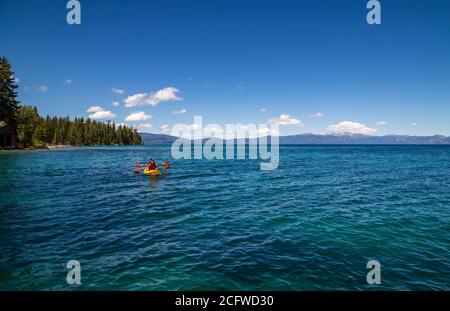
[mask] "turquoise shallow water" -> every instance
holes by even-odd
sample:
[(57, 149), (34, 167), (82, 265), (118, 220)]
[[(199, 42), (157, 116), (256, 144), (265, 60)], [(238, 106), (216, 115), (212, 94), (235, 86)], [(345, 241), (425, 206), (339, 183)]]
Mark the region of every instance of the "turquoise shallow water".
[[(160, 162), (170, 159), (170, 146), (126, 147), (72, 149), (0, 154), (0, 290), (69, 290), (73, 289), (98, 290), (311, 290), (450, 290), (450, 146), (281, 146), (279, 170), (264, 172), (259, 170), (259, 161), (182, 160), (174, 161), (169, 175), (156, 179), (133, 174), (133, 164), (144, 162), (151, 156)], [(80, 261), (82, 270), (82, 285), (74, 288), (66, 284), (66, 262), (73, 259)], [(366, 262), (371, 259), (379, 260), (382, 266), (382, 284), (375, 287), (366, 284)]]

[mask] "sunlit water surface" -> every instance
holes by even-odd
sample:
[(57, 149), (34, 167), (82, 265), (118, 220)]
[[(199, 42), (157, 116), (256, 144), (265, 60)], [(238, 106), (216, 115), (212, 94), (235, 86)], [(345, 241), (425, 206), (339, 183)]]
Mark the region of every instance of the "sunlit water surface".
[[(0, 290), (69, 290), (73, 289), (158, 290), (362, 290), (368, 289), (403, 290), (450, 290), (450, 147), (436, 146), (281, 146), (279, 170), (262, 172), (256, 160), (171, 160), (170, 146), (147, 146), (143, 147), (73, 148), (50, 151), (0, 153)], [(173, 164), (169, 173), (158, 179), (133, 174), (134, 164), (147, 161), (151, 157), (160, 162), (168, 159)], [(66, 263), (73, 258), (81, 263), (82, 286), (74, 287), (66, 283)], [(367, 261), (377, 259), (382, 265), (382, 285), (374, 287), (366, 284)]]

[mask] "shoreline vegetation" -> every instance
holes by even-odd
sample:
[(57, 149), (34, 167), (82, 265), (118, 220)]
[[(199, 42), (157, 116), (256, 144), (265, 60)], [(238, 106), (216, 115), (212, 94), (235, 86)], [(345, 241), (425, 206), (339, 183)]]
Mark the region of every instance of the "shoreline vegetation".
[(75, 118), (51, 116), (42, 117), (35, 106), (20, 105), (20, 103), (17, 99), (17, 79), (14, 78), (14, 73), (10, 64), (6, 57), (0, 57), (0, 150), (23, 150), (46, 149), (56, 149), (66, 146), (104, 146), (127, 145), (142, 145), (142, 139), (136, 129), (123, 125), (117, 126), (114, 122), (108, 121), (104, 122), (95, 120), (80, 118)]
[(17, 146), (6, 146), (0, 147), (0, 150), (16, 150), (57, 149), (72, 146), (114, 146), (141, 145), (143, 141), (136, 129), (122, 125), (116, 126), (114, 122), (100, 122), (95, 120), (80, 118), (76, 118), (72, 120), (68, 117), (53, 117), (47, 116), (44, 118), (39, 115), (36, 107), (28, 106), (19, 106), (17, 112), (17, 128), (18, 142)]
[(44, 148), (49, 147), (50, 149), (59, 148), (63, 146), (94, 146), (135, 145), (142, 145), (142, 140), (136, 129), (121, 125), (117, 126), (113, 121), (103, 122), (94, 120), (81, 118), (76, 118), (72, 120), (68, 117), (50, 117), (48, 114), (45, 118), (40, 116), (36, 107), (24, 106), (20, 106), (18, 112), (18, 129), (19, 141), (24, 148), (32, 147), (39, 148)]
[[(60, 144), (56, 145), (48, 144), (50, 145), (44, 145), (32, 146), (25, 148), (26, 147), (8, 148), (4, 148), (0, 147), (0, 154), (5, 154), (21, 152), (42, 151), (53, 151), (61, 149), (69, 148), (84, 147), (104, 147), (111, 146), (109, 147), (126, 146), (124, 145), (113, 144), (111, 145), (74, 145), (66, 144), (64, 145)], [(138, 144), (140, 145), (126, 145), (129, 146), (143, 146), (143, 144)]]

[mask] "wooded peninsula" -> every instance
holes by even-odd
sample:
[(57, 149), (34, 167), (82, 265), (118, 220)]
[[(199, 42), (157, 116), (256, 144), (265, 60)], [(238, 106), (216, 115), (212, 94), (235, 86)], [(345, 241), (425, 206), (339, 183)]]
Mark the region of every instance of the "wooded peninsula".
[(142, 144), (142, 139), (135, 129), (122, 125), (117, 126), (113, 121), (104, 122), (88, 119), (80, 118), (70, 119), (69, 117), (45, 116), (47, 117), (40, 116), (36, 107), (20, 105), (20, 103), (17, 99), (17, 84), (9, 62), (5, 56), (0, 59), (0, 149), (6, 149), (44, 147), (51, 145), (63, 145), (82, 146), (105, 145), (138, 145)]

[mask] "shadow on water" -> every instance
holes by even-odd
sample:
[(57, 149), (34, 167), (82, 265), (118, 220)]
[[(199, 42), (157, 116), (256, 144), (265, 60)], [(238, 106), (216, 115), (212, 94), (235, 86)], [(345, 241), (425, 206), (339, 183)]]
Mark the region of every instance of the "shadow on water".
[(162, 171), (160, 176), (145, 176), (145, 178), (148, 178), (149, 182), (150, 185), (155, 186), (159, 184), (160, 182), (169, 180), (170, 178), (170, 174)]
[(151, 176), (147, 177), (149, 180), (150, 185), (155, 186), (159, 184), (160, 180), (160, 176)]

